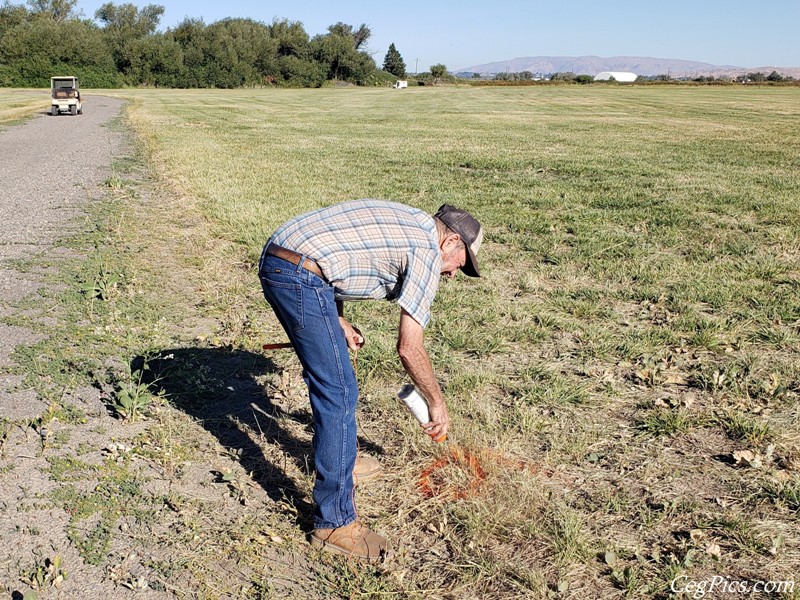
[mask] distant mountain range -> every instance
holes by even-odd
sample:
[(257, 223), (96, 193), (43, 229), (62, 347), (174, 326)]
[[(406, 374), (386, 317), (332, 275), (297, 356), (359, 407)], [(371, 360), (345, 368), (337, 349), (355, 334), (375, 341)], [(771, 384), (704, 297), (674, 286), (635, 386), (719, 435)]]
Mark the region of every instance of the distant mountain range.
[(536, 57), (522, 57), (509, 60), (467, 67), (458, 70), (459, 73), (477, 73), (481, 75), (492, 75), (505, 72), (527, 72), (545, 74), (560, 72), (594, 75), (604, 71), (621, 71), (632, 72), (638, 75), (649, 76), (668, 74), (675, 78), (707, 76), (731, 76), (751, 72), (761, 72), (770, 73), (775, 70), (785, 76), (800, 77), (800, 67), (780, 67), (774, 66), (752, 67), (743, 67), (731, 65), (715, 65), (707, 63), (685, 60), (627, 56), (609, 57), (588, 56), (570, 57), (540, 56)]

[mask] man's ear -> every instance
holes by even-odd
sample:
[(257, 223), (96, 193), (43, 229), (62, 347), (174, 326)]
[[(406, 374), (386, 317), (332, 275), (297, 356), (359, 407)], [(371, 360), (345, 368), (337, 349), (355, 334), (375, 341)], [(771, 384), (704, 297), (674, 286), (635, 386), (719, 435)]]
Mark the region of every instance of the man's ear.
[(460, 234), (454, 233), (446, 236), (442, 245), (442, 249), (448, 248), (446, 249), (452, 248), (456, 244), (458, 244), (461, 240)]

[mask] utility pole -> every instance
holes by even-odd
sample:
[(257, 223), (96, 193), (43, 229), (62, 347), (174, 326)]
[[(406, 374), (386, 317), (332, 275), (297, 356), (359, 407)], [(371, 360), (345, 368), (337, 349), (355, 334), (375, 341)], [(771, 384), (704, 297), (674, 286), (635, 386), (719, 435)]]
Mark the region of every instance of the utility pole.
[(419, 58), (415, 59), (415, 77), (417, 74), (418, 70), (418, 66)]

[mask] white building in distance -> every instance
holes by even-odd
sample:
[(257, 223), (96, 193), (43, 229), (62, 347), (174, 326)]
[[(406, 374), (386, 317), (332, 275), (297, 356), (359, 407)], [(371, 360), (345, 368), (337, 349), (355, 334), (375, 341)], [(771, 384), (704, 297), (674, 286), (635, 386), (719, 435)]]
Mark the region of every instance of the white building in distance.
[(634, 73), (628, 72), (617, 72), (607, 71), (597, 74), (594, 78), (595, 81), (608, 81), (612, 80), (619, 82), (635, 82), (638, 76)]

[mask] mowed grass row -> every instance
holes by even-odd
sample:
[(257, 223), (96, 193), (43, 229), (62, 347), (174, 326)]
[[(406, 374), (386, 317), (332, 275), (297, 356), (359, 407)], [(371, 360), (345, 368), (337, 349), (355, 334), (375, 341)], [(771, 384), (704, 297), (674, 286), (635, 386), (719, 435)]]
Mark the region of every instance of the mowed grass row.
[[(478, 456), (485, 470), (482, 486), (470, 488), (471, 470), (463, 465), (444, 466), (438, 484), (469, 490), (466, 498), (419, 495), (416, 478), (440, 451), (426, 444), (392, 395), (404, 379), (394, 351), (397, 308), (384, 303), (349, 305), (347, 311), (369, 341), (356, 360), (362, 388), (361, 422), (392, 476), (393, 489), (377, 487), (358, 499), (360, 509), (404, 551), (388, 569), (349, 567), (333, 578), (315, 574), (340, 594), (443, 597), (596, 596), (666, 596), (673, 577), (783, 580), (800, 571), (798, 394), (800, 390), (800, 91), (794, 88), (550, 87), (545, 88), (372, 90), (127, 91), (130, 124), (146, 144), (149, 158), (176, 194), (199, 206), (215, 236), (233, 246), (233, 253), (196, 260), (217, 260), (203, 284), (224, 313), (233, 348), (253, 352), (281, 335), (260, 295), (253, 264), (270, 232), (291, 215), (347, 199), (369, 197), (399, 200), (433, 212), (444, 201), (472, 210), (486, 226), (481, 279), (443, 282), (427, 340), (453, 416), (452, 444)], [(263, 556), (237, 548), (237, 560), (258, 562)], [(273, 356), (279, 368), (291, 369), (292, 356)]]
[(4, 125), (13, 123), (21, 119), (30, 117), (32, 114), (48, 112), (50, 107), (49, 90), (19, 89), (0, 88), (0, 125)]

